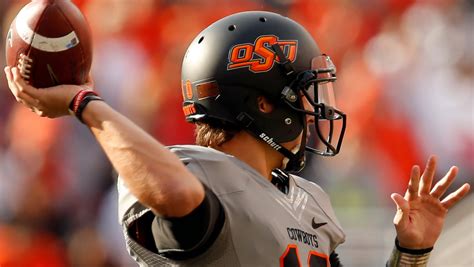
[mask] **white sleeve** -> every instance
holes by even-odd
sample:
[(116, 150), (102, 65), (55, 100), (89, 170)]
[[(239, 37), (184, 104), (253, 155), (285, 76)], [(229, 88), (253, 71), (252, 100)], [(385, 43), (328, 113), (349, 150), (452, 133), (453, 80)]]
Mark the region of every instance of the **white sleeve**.
[(129, 216), (132, 214), (126, 214), (129, 209), (136, 203), (138, 202), (138, 200), (130, 191), (126, 186), (122, 178), (119, 176), (117, 181), (118, 197), (118, 210), (119, 218), (118, 218), (120, 225), (124, 225), (122, 224), (130, 218), (125, 218), (126, 215)]

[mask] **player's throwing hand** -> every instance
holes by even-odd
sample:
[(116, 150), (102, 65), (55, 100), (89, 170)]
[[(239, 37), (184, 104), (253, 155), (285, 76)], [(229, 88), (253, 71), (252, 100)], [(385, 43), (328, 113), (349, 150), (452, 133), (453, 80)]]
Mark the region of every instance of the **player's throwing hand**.
[(90, 89), (87, 85), (82, 86), (70, 85), (61, 85), (45, 89), (37, 89), (28, 84), (21, 76), (18, 67), (6, 67), (4, 69), (8, 82), (9, 88), (17, 101), (23, 104), (38, 115), (44, 117), (54, 118), (64, 116), (69, 114), (68, 106), (71, 101), (78, 92), (84, 89)]

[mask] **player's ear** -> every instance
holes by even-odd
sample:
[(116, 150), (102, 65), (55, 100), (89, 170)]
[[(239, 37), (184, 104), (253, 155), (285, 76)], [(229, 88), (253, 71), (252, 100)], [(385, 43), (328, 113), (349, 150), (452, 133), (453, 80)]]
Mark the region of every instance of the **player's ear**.
[(274, 106), (268, 99), (263, 96), (259, 96), (258, 98), (257, 96), (257, 104), (260, 111), (264, 113), (269, 113), (273, 111), (274, 107)]

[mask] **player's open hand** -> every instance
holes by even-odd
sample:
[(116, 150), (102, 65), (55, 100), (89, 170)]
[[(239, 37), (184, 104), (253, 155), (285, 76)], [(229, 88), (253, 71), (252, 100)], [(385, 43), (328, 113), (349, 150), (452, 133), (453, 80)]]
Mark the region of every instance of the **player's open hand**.
[(436, 168), (437, 160), (435, 156), (431, 156), (428, 161), (425, 169), (420, 178), (420, 169), (417, 165), (412, 168), (411, 175), (407, 191), (404, 197), (395, 193), (390, 195), (397, 206), (397, 212), (394, 219), (394, 222), (400, 246), (411, 249), (421, 249), (433, 247), (441, 233), (445, 218), (449, 209), (457, 203), (469, 192), (470, 186), (466, 183), (454, 192), (442, 199), (441, 198), (454, 180), (457, 174), (458, 170), (455, 166), (451, 167), (446, 175), (432, 187), (432, 183)]
[(39, 116), (53, 118), (64, 116), (69, 114), (68, 108), (69, 104), (74, 97), (80, 90), (84, 89), (84, 86), (68, 85), (61, 85), (45, 89), (37, 89), (28, 84), (21, 76), (18, 67), (6, 67), (4, 70), (8, 81), (8, 85), (17, 102), (22, 103)]

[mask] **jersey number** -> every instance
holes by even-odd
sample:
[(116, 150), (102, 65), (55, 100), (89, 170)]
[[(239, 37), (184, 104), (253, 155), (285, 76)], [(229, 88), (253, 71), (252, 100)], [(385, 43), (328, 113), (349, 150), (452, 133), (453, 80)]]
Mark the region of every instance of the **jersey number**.
[[(290, 244), (280, 258), (280, 267), (302, 267), (298, 252), (298, 245)], [(327, 255), (314, 251), (310, 251), (308, 256), (307, 261), (309, 267), (325, 267), (330, 266), (329, 259)]]

